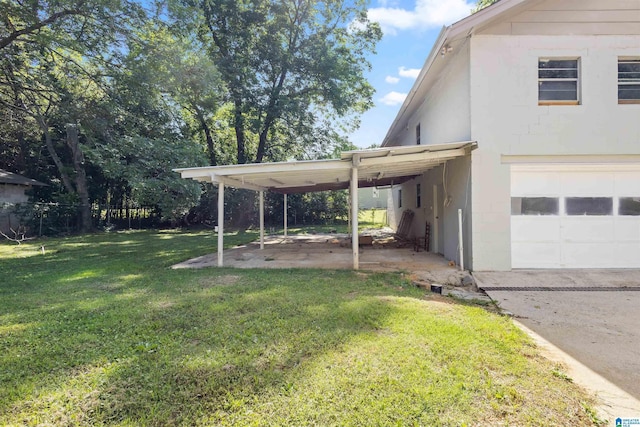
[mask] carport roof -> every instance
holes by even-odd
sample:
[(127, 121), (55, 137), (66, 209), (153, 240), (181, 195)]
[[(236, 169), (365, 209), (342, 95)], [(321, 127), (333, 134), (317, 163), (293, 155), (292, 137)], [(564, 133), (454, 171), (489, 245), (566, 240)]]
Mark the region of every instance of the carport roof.
[(205, 182), (220, 183), (234, 187), (262, 191), (272, 191), (286, 194), (341, 189), (349, 188), (352, 168), (358, 168), (358, 187), (382, 186), (399, 184), (422, 174), (427, 170), (451, 160), (465, 155), (477, 147), (477, 143), (472, 141), (413, 146), (399, 146), (342, 152), (341, 159), (282, 162), (173, 169), (184, 178)]

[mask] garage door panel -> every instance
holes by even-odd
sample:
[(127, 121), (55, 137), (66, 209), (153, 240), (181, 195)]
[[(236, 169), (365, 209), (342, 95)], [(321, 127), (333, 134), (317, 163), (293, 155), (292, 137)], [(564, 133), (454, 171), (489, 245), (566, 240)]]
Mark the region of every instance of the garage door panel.
[(614, 222), (613, 217), (567, 217), (562, 219), (561, 232), (561, 240), (569, 242), (604, 242), (613, 240), (614, 232)]
[(563, 242), (561, 249), (562, 259), (561, 263), (563, 267), (580, 268), (605, 268), (613, 265), (615, 258), (616, 243), (583, 243)]
[(614, 192), (615, 182), (613, 173), (591, 172), (573, 172), (571, 173), (563, 173), (561, 180), (561, 192), (563, 195), (584, 196), (611, 196)]
[[(582, 165), (538, 164), (534, 165), (512, 165), (512, 196), (519, 199), (554, 197), (559, 198), (561, 208), (557, 215), (544, 216), (528, 215), (532, 210), (512, 210), (511, 225), (512, 268), (640, 268), (640, 216), (637, 208), (625, 198), (640, 197), (640, 164), (604, 164)], [(599, 209), (598, 201), (593, 200), (593, 206), (577, 198), (609, 198), (613, 203), (613, 210)], [(623, 203), (623, 209), (619, 209), (619, 203)], [(580, 213), (592, 213), (587, 216)]]
[(560, 267), (560, 252), (558, 243), (534, 243), (528, 242), (524, 243), (514, 242), (512, 245), (512, 258), (513, 268), (556, 268)]
[(614, 239), (621, 242), (640, 242), (640, 217), (620, 217), (616, 219)]
[(537, 242), (554, 242), (556, 245), (560, 239), (560, 221), (559, 217), (527, 216), (513, 216), (511, 220), (512, 240), (520, 242), (526, 241)]
[(623, 268), (640, 268), (640, 242), (619, 242), (616, 246), (615, 252), (614, 267)]

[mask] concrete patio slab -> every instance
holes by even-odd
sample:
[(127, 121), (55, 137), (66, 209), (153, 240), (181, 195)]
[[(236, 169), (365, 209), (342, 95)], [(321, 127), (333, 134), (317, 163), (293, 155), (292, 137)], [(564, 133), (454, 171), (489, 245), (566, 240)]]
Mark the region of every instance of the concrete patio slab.
[[(317, 234), (313, 235), (271, 236), (265, 237), (265, 247), (261, 251), (258, 241), (224, 251), (224, 266), (236, 268), (309, 268), (332, 269), (352, 269), (352, 250), (346, 243), (349, 239), (347, 235), (337, 234)], [(414, 278), (432, 283), (448, 284), (455, 286), (460, 285), (462, 278), (470, 274), (466, 271), (460, 271), (456, 266), (452, 266), (443, 256), (425, 251), (415, 252), (412, 247), (392, 247), (374, 244), (360, 247), (360, 269), (371, 271), (400, 271), (411, 273)], [(217, 266), (217, 254), (209, 254), (174, 265), (172, 268), (200, 268)]]

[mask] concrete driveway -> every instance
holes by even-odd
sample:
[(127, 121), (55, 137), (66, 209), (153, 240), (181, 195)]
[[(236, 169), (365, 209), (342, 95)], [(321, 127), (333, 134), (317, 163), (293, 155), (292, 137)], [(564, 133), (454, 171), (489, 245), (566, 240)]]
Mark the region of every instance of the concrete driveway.
[(580, 362), (610, 381), (636, 398), (640, 399), (640, 270), (523, 270), (508, 272), (485, 272), (473, 273), (479, 286), (505, 310), (512, 313), (523, 324)]

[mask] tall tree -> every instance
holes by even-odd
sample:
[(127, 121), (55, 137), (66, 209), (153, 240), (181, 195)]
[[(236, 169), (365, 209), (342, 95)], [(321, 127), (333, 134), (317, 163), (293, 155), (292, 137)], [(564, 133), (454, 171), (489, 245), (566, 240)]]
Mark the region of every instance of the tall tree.
[[(76, 114), (83, 111), (81, 100), (75, 97), (86, 98), (78, 88), (97, 87), (101, 79), (99, 64), (106, 62), (117, 52), (124, 31), (130, 28), (129, 20), (136, 20), (142, 16), (140, 7), (125, 0), (60, 0), (51, 2), (9, 0), (4, 2), (0, 14), (0, 104), (7, 110), (12, 110), (33, 119), (42, 134), (46, 149), (57, 169), (66, 192), (79, 196), (80, 229), (86, 231), (91, 228), (91, 219), (86, 170), (78, 126), (79, 118)], [(57, 131), (52, 127), (57, 119)]]
[(174, 0), (172, 11), (178, 19), (195, 16), (191, 21), (201, 42), (216, 65), (225, 84), (233, 115), (232, 124), (235, 131), (236, 159), (237, 163), (261, 162), (271, 151), (278, 126), (318, 120), (322, 115), (343, 117), (370, 108), (373, 89), (363, 76), (369, 65), (365, 55), (373, 51), (382, 34), (377, 24), (369, 22), (366, 17), (366, 2), (362, 0), (351, 1), (343, 0), (255, 0), (251, 1), (225, 0)]

